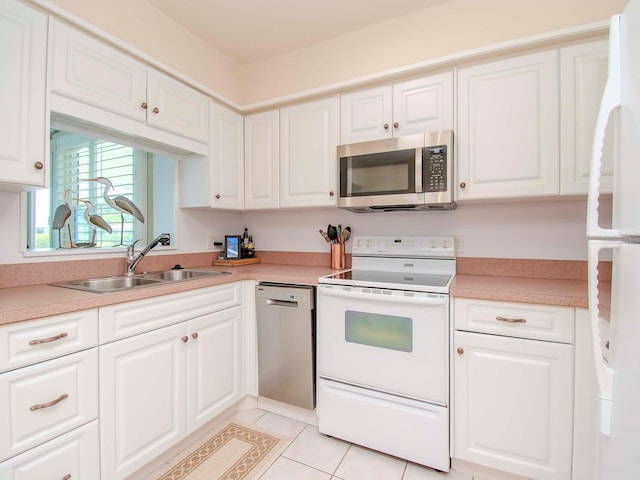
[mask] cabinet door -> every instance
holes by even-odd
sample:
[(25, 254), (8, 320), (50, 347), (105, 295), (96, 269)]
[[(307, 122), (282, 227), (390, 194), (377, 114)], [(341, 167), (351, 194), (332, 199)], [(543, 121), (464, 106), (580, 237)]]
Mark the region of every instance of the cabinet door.
[(26, 6), (22, 2), (7, 0), (0, 5), (0, 58), (2, 58), (2, 73), (0, 77), (0, 146), (0, 190), (19, 190), (30, 187), (43, 187), (46, 183), (47, 147), (47, 113), (45, 99), (47, 43), (47, 16)]
[(559, 162), (559, 100), (557, 74), (557, 52), (553, 50), (530, 54), (460, 69), (458, 73), (458, 175), (457, 200), (552, 195), (558, 194)]
[(243, 120), (242, 116), (224, 107), (212, 103), (212, 120), (210, 149), (211, 173), (211, 207), (231, 209), (244, 209), (244, 163)]
[(181, 323), (100, 347), (100, 412), (101, 430), (100, 434), (102, 478), (112, 480), (123, 479), (186, 436), (186, 424), (184, 412), (186, 402), (186, 380), (185, 369), (187, 344), (185, 334), (185, 325)]
[(546, 342), (455, 331), (454, 386), (454, 420), (455, 458), (528, 477), (543, 480), (565, 480), (571, 477), (573, 381), (573, 346)]
[(389, 138), (393, 136), (392, 117), (392, 87), (388, 85), (346, 94), (340, 96), (340, 144), (347, 144)]
[(281, 150), (280, 181), (280, 207), (336, 206), (337, 201), (337, 155), (336, 151), (338, 134), (338, 99), (334, 97), (281, 109), (280, 115), (280, 146)]
[(148, 124), (179, 135), (205, 143), (209, 143), (209, 98), (203, 94), (176, 80), (150, 67), (148, 71), (147, 102), (147, 120)]
[(187, 416), (188, 432), (191, 433), (212, 419), (241, 398), (242, 373), (241, 337), (242, 307), (238, 306), (229, 309), (203, 316), (188, 322), (187, 329), (189, 340), (187, 367), (187, 383), (188, 393)]
[(43, 443), (97, 418), (98, 412), (97, 352), (96, 348), (0, 374), (0, 426), (0, 461)]
[(393, 84), (393, 136), (409, 135), (441, 130), (453, 130), (453, 71)]
[(107, 45), (58, 21), (53, 22), (51, 65), (51, 87), (53, 92), (143, 122), (146, 118), (146, 103), (147, 67), (143, 64)]
[(71, 480), (80, 479), (100, 480), (99, 443), (99, 434), (98, 419), (94, 421), (22, 454), (0, 463), (0, 477), (4, 480), (20, 480), (67, 479)]
[[(608, 56), (608, 42), (604, 40), (565, 47), (560, 50), (561, 72), (561, 165), (561, 194), (587, 194), (588, 187), (593, 140), (596, 119), (607, 78)], [(611, 193), (613, 185), (613, 130), (607, 134), (604, 150), (600, 191), (604, 193)], [(614, 128), (612, 123), (609, 128)]]
[(279, 157), (280, 153), (279, 142), (279, 110), (270, 111), (245, 117), (245, 209), (256, 209), (277, 208), (279, 204)]

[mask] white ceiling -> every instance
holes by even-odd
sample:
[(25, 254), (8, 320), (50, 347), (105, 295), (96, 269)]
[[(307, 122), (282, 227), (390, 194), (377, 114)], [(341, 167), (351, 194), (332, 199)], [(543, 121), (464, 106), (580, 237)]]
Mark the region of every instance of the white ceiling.
[(418, 11), (446, 0), (146, 0), (151, 4), (240, 64), (248, 64), (287, 52), (299, 49), (395, 17)]

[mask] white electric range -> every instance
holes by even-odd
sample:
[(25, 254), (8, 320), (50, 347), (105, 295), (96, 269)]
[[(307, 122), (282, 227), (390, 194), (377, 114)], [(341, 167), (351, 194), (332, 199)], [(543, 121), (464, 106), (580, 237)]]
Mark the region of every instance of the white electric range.
[(318, 385), (318, 411), (320, 432), (444, 471), (449, 471), (449, 356), (450, 308), (449, 289), (455, 275), (454, 237), (449, 236), (355, 236), (353, 242), (351, 270), (336, 273), (319, 279), (317, 317)]

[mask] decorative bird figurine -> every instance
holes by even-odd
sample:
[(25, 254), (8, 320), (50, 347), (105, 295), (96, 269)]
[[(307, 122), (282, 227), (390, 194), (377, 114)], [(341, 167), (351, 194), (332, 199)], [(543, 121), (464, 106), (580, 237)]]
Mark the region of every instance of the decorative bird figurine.
[[(55, 211), (53, 220), (52, 225), (52, 229), (58, 230), (59, 244), (58, 249), (64, 248), (61, 239), (61, 230), (71, 215), (70, 201), (71, 199), (71, 190), (66, 188), (64, 196), (64, 203), (58, 206)], [(71, 231), (69, 223), (68, 226), (70, 245), (73, 249), (74, 245), (71, 235)]]
[(87, 222), (92, 228), (92, 234), (91, 241), (88, 243), (78, 244), (78, 246), (91, 247), (96, 246), (96, 226), (106, 231), (110, 234), (112, 233), (112, 227), (99, 215), (95, 213), (95, 209), (93, 203), (87, 200), (76, 198), (76, 200), (85, 204), (86, 206), (84, 213), (84, 216)]
[(108, 196), (110, 190), (113, 189), (113, 184), (107, 177), (95, 177), (97, 178), (85, 179), (80, 179), (83, 181), (91, 181), (99, 183), (106, 186), (103, 192), (103, 197), (106, 203), (112, 208), (121, 213), (121, 240), (119, 245), (124, 245), (123, 240), (124, 213), (130, 214), (143, 223), (145, 222), (144, 215), (132, 201), (126, 197), (120, 195), (113, 198)]

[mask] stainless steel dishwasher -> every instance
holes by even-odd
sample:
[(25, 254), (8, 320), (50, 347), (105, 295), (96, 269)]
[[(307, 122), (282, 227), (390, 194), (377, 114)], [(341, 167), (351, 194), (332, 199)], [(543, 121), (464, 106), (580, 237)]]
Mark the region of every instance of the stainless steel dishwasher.
[(259, 396), (269, 398), (308, 409), (315, 408), (315, 287), (288, 285), (261, 282), (256, 287), (256, 298), (258, 345)]

